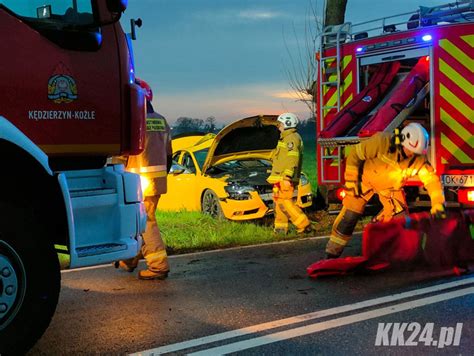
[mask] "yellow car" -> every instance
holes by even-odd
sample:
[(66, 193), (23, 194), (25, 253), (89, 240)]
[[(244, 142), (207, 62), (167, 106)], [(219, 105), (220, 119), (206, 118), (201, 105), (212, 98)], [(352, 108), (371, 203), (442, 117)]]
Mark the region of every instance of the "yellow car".
[[(194, 135), (173, 139), (173, 165), (168, 176), (168, 192), (160, 197), (158, 210), (177, 211), (181, 210), (194, 211), (201, 211), (215, 217), (224, 217), (231, 220), (241, 220), (258, 219), (273, 212), (272, 187), (266, 180), (271, 169), (271, 152), (276, 146), (280, 135), (275, 123), (278, 116), (255, 116), (239, 120), (222, 129), (218, 134)], [(299, 206), (303, 208), (312, 205), (311, 186), (306, 176), (302, 174), (299, 186), (295, 191), (295, 198)]]

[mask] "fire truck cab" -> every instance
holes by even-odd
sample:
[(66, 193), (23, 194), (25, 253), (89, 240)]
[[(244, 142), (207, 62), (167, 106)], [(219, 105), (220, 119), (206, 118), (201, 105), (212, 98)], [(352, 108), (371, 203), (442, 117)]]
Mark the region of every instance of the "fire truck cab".
[(131, 43), (118, 22), (126, 6), (127, 0), (0, 0), (0, 149), (2, 170), (0, 176), (0, 354), (23, 354), (34, 344), (48, 326), (57, 304), (60, 287), (60, 271), (57, 249), (69, 256), (69, 268), (101, 264), (136, 256), (141, 246), (141, 238), (146, 222), (139, 176), (125, 171), (123, 165), (106, 165), (107, 158), (116, 155), (139, 154), (143, 148), (145, 117), (144, 93), (135, 82)]
[[(355, 144), (380, 131), (392, 132), (413, 121), (422, 124), (430, 134), (430, 142), (428, 158), (440, 176), (444, 187), (448, 208), (473, 207), (474, 200), (474, 1), (470, 0), (434, 7), (421, 7), (415, 11), (357, 24), (346, 23), (341, 25), (326, 27), (321, 36), (320, 51), (317, 56), (319, 72), (317, 90), (317, 138), (318, 182), (328, 204), (339, 204), (344, 194), (343, 186), (344, 182), (345, 157)], [(429, 198), (417, 179), (410, 179), (405, 189), (409, 207), (430, 207)]]

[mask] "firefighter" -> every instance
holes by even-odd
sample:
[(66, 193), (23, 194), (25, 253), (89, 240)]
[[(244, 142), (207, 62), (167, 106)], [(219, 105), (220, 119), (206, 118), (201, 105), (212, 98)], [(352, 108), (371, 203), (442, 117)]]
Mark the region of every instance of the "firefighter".
[(286, 234), (288, 230), (288, 225), (289, 219), (295, 226), (298, 233), (308, 233), (312, 232), (312, 226), (310, 221), (301, 209), (296, 205), (293, 197), (294, 187), (298, 186), (300, 178), (303, 152), (303, 145), (302, 140), (296, 130), (299, 121), (296, 115), (292, 113), (283, 113), (277, 119), (280, 138), (277, 145), (272, 154), (272, 169), (267, 181), (273, 185), (273, 195), (275, 222), (274, 223), (274, 232)]
[(152, 88), (144, 81), (137, 78), (137, 82), (145, 91), (147, 113), (145, 145), (144, 151), (139, 155), (129, 157), (126, 166), (127, 171), (140, 174), (142, 181), (142, 187), (144, 195), (144, 203), (147, 215), (146, 231), (143, 235), (143, 244), (141, 252), (135, 258), (119, 262), (119, 266), (130, 273), (137, 267), (139, 259), (144, 257), (148, 268), (138, 273), (138, 279), (166, 279), (169, 272), (169, 267), (165, 244), (162, 239), (155, 215), (160, 195), (167, 192), (167, 175), (172, 163), (172, 152), (170, 136), (170, 129), (164, 117), (154, 111), (152, 104), (153, 95)]
[(409, 123), (400, 133), (398, 129), (393, 134), (387, 133), (378, 133), (353, 147), (347, 157), (345, 175), (345, 190), (346, 194), (343, 200), (343, 207), (336, 219), (333, 226), (330, 239), (326, 247), (327, 258), (335, 258), (340, 256), (344, 248), (351, 238), (355, 226), (364, 211), (365, 206), (374, 194), (377, 194), (383, 206), (382, 211), (375, 217), (374, 221), (389, 221), (394, 215), (407, 213), (407, 205), (402, 187), (409, 178), (417, 176), (421, 180), (431, 199), (431, 213), (437, 217), (442, 218), (446, 216), (444, 206), (445, 200), (443, 190), (439, 178), (427, 159), (426, 154), (429, 141), (429, 136), (426, 130), (419, 123)]

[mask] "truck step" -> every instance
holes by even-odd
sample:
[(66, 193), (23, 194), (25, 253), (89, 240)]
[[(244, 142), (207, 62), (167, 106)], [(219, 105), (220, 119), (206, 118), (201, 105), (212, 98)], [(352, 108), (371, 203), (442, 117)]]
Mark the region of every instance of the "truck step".
[(319, 138), (317, 141), (318, 144), (323, 147), (332, 147), (350, 145), (359, 143), (362, 139), (363, 140), (368, 138), (361, 138), (357, 136), (353, 136), (351, 137), (346, 137), (324, 138)]
[(77, 248), (76, 250), (77, 254), (79, 257), (83, 257), (102, 254), (113, 252), (115, 252), (127, 249), (127, 245), (123, 244), (118, 244), (112, 243), (110, 244), (106, 244), (90, 246)]
[(73, 198), (89, 196), (108, 195), (117, 193), (115, 189), (91, 189), (83, 190), (77, 189), (79, 190), (70, 190), (70, 194), (71, 198)]
[(328, 67), (324, 69), (324, 73), (325, 75), (329, 75), (337, 73), (338, 69), (337, 67)]
[(321, 57), (320, 60), (323, 61), (336, 59), (338, 58), (337, 55), (331, 55), (333, 56), (329, 56)]

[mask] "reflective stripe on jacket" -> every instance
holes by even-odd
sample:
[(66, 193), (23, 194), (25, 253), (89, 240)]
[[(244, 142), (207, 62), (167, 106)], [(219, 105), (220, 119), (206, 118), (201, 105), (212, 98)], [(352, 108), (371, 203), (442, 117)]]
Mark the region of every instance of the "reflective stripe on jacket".
[(271, 173), (267, 180), (269, 183), (273, 184), (282, 180), (287, 179), (291, 180), (293, 183), (298, 184), (300, 179), (303, 151), (303, 145), (301, 137), (296, 131), (296, 129), (287, 129), (282, 133), (277, 145), (272, 154), (272, 168)]
[(137, 173), (152, 180), (152, 186), (148, 195), (164, 194), (167, 190), (167, 158), (172, 155), (170, 133), (170, 129), (164, 117), (157, 113), (147, 113), (146, 124), (146, 128), (145, 147), (143, 152), (139, 155), (129, 157), (127, 165), (127, 170), (131, 172)]
[(432, 205), (439, 204), (444, 204), (445, 200), (442, 186), (438, 176), (425, 155), (417, 155), (410, 157), (405, 157), (402, 153), (402, 147), (397, 147), (392, 153), (390, 149), (392, 137), (391, 133), (378, 133), (370, 138), (354, 146), (347, 158), (346, 162), (345, 181), (361, 181), (363, 193), (371, 189), (378, 193), (382, 193), (388, 191), (401, 189), (409, 178), (417, 176), (423, 184), (428, 192)]

